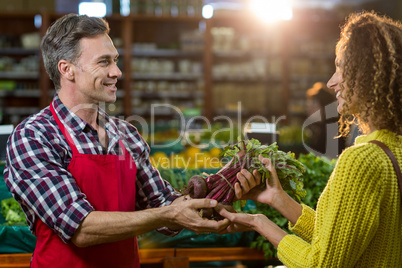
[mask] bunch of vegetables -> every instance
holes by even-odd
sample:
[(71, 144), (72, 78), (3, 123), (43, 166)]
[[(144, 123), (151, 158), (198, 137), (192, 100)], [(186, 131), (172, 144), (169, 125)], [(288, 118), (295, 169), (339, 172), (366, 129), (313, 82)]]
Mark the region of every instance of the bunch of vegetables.
[(23, 226), (27, 226), (26, 217), (19, 204), (14, 198), (9, 198), (1, 201), (1, 211), (6, 221), (5, 225)]
[[(259, 171), (262, 176), (262, 184), (258, 187), (265, 187), (265, 182), (270, 176), (270, 172), (258, 158), (260, 154), (265, 158), (270, 158), (277, 171), (278, 177), (284, 190), (290, 191), (298, 201), (305, 196), (306, 192), (303, 188), (302, 175), (305, 170), (302, 164), (296, 160), (293, 153), (288, 153), (278, 150), (278, 146), (274, 143), (270, 145), (263, 145), (255, 138), (250, 140), (243, 140), (233, 145), (227, 147), (223, 150), (222, 155), (231, 159), (228, 164), (215, 174), (202, 176), (198, 175), (191, 177), (184, 192), (185, 194), (189, 194), (191, 198), (207, 198), (216, 200), (227, 207), (232, 206), (235, 197), (234, 186), (238, 180), (236, 174), (245, 168), (251, 172), (255, 169)], [(208, 218), (220, 218), (211, 210), (202, 210), (202, 216)]]

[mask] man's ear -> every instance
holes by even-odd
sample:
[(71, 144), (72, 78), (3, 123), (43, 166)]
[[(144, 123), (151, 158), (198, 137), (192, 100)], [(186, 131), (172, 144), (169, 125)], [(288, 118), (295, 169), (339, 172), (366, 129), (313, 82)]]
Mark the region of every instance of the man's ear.
[(62, 77), (64, 77), (69, 80), (74, 80), (74, 66), (69, 62), (65, 60), (60, 60), (58, 64), (58, 68), (60, 73)]

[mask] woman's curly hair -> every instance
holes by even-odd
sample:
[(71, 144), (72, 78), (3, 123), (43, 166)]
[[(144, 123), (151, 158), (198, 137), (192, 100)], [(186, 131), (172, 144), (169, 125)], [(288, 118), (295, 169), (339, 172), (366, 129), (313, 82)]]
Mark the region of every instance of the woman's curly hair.
[[(386, 129), (402, 136), (402, 24), (387, 17), (366, 11), (350, 15), (342, 28), (340, 38), (336, 48), (337, 61), (341, 61), (343, 81), (340, 86), (345, 93), (345, 98), (339, 123), (340, 136), (345, 136), (349, 133), (350, 125), (356, 120), (363, 134), (369, 132), (369, 124), (376, 129)], [(357, 107), (350, 107), (353, 94), (358, 101)]]

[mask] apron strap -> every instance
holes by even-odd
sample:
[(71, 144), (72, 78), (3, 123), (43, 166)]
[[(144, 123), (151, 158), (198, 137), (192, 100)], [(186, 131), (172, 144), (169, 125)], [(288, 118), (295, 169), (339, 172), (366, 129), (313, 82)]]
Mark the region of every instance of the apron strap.
[(55, 118), (56, 122), (67, 141), (67, 142), (72, 150), (73, 151), (73, 155), (78, 155), (78, 149), (77, 149), (71, 136), (67, 130), (58, 117), (53, 106), (53, 103), (51, 103), (50, 108), (54, 118)]
[(390, 149), (383, 143), (377, 140), (372, 140), (368, 142), (371, 143), (375, 144), (381, 148), (387, 155), (390, 159), (392, 163), (398, 179), (398, 183), (401, 194), (402, 196), (402, 176), (401, 171), (396, 158)]

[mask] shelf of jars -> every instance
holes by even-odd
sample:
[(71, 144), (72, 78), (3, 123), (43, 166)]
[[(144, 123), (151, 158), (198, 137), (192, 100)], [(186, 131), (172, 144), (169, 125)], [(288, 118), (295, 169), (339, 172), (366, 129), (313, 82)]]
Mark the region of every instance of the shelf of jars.
[(134, 1), (131, 1), (130, 9), (130, 13), (139, 16), (148, 16), (157, 18), (162, 17), (166, 17), (175, 18), (179, 17), (184, 18), (193, 18), (191, 17), (201, 16), (202, 9), (203, 5), (203, 1), (195, 0), (156, 0), (152, 1), (146, 0), (138, 0)]
[(126, 103), (130, 108), (131, 115), (147, 117), (153, 116), (165, 118), (172, 118), (186, 110), (196, 108), (201, 110), (204, 102), (204, 34), (202, 30), (203, 20), (201, 16), (185, 16), (181, 14), (174, 17), (163, 14), (155, 17), (145, 14), (140, 14), (129, 18), (132, 22), (132, 28), (128, 35), (131, 42), (130, 74), (130, 103)]
[[(6, 90), (2, 89), (4, 90), (0, 90), (0, 97), (4, 98), (5, 97), (16, 97), (23, 98), (21, 97), (32, 98), (39, 98), (41, 95), (41, 91), (38, 89), (26, 89), (10, 90)], [(0, 83), (1, 85), (1, 81)]]
[(6, 55), (10, 56), (21, 55), (38, 55), (39, 53), (39, 52), (38, 48), (32, 48), (14, 47), (9, 47), (3, 48), (5, 47), (0, 47), (0, 55)]
[(263, 29), (249, 18), (249, 22), (248, 26), (242, 25), (239, 26), (237, 21), (231, 20), (227, 18), (218, 18), (213, 21), (211, 30), (213, 63), (211, 68), (212, 76), (212, 96), (214, 116), (226, 116), (233, 119), (240, 118), (250, 118), (254, 116), (265, 116), (278, 113), (276, 105), (269, 105), (273, 96), (273, 90), (280, 94), (275, 94), (276, 103), (281, 103), (282, 96), (280, 93), (282, 87), (282, 60), (279, 47), (276, 41), (271, 39), (271, 37), (261, 33)]
[(203, 90), (203, 79), (191, 80), (181, 80), (152, 80), (136, 81), (132, 82), (132, 90), (131, 94), (132, 98), (131, 106), (133, 107), (132, 114), (144, 116), (149, 116), (153, 115), (160, 116), (169, 116), (176, 115), (187, 109), (197, 108), (202, 110), (204, 93)]
[(134, 48), (132, 51), (132, 55), (139, 57), (202, 57), (202, 53), (198, 51), (185, 51), (177, 49), (154, 49), (138, 48)]
[(11, 14), (3, 12), (0, 16), (0, 112), (1, 116), (0, 123), (3, 124), (13, 123), (14, 124), (18, 123), (31, 114), (40, 110), (39, 105), (39, 101), (41, 94), (39, 83), (40, 77), (40, 63), (39, 52), (40, 34), (35, 21), (35, 14), (23, 13)]

